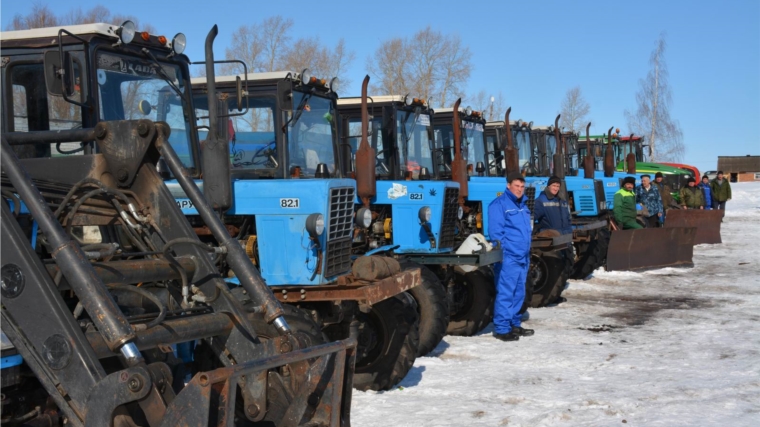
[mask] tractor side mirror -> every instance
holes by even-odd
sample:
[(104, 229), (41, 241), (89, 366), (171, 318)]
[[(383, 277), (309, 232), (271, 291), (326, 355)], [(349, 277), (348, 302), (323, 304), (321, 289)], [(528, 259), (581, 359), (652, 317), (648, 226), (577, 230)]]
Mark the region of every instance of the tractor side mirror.
[[(44, 57), (45, 82), (49, 93), (55, 96), (63, 96), (63, 83), (62, 78), (68, 74), (71, 69), (70, 64), (70, 58), (68, 54), (64, 54), (63, 60), (57, 50), (50, 50), (45, 52)], [(61, 70), (67, 70), (64, 72)]]
[(243, 85), (242, 80), (240, 76), (236, 76), (236, 92), (237, 108), (239, 112), (243, 111), (242, 103), (243, 93)]

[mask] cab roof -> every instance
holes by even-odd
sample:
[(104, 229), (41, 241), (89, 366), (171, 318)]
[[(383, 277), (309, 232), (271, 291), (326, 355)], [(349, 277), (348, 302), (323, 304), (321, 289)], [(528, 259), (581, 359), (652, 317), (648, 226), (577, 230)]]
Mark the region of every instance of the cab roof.
[(97, 34), (118, 39), (116, 31), (121, 26), (103, 23), (92, 23), (94, 24), (72, 25), (51, 27), (12, 31), (4, 31), (0, 33), (0, 40), (18, 40), (42, 38), (48, 37), (57, 38), (60, 30), (64, 29), (69, 32), (76, 35), (82, 35)]
[[(248, 73), (248, 79), (249, 83), (263, 83), (283, 80), (289, 76), (292, 77), (298, 77), (298, 73), (291, 71), (275, 71), (273, 72)], [(238, 77), (245, 82), (246, 75), (242, 74), (239, 75), (216, 76), (215, 81), (217, 84), (230, 83), (235, 83)], [(191, 79), (191, 85), (201, 85), (206, 84), (208, 78), (204, 77), (196, 77)]]
[[(381, 103), (404, 102), (404, 96), (400, 95), (381, 95), (379, 96), (368, 96), (368, 106), (371, 106), (373, 102), (377, 103)], [(338, 99), (338, 106), (344, 106), (361, 105), (361, 97), (349, 97)]]

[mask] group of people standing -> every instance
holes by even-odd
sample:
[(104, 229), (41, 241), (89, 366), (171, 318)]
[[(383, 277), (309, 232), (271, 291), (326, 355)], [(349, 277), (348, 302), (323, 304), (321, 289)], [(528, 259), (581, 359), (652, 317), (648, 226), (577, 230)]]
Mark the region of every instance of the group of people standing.
[[(693, 177), (689, 178), (686, 186), (679, 193), (679, 205), (673, 204), (670, 187), (664, 183), (662, 173), (656, 172), (655, 181), (651, 183), (651, 176), (646, 174), (641, 176), (641, 185), (635, 187), (635, 177), (627, 177), (623, 179), (623, 186), (615, 195), (613, 203), (613, 216), (616, 222), (624, 229), (633, 229), (661, 227), (665, 220), (667, 209), (678, 206), (682, 209), (725, 209), (726, 202), (731, 199), (731, 190), (730, 183), (724, 177), (723, 172), (719, 171), (716, 179), (712, 181), (705, 175), (702, 180), (698, 185)], [(642, 206), (644, 227), (637, 221), (637, 203)]]
[[(506, 191), (488, 206), (489, 221), (488, 232), (491, 239), (499, 241), (503, 252), (503, 260), (494, 266), (496, 293), (494, 308), (494, 337), (503, 341), (515, 341), (534, 334), (533, 330), (521, 327), (522, 316), (520, 312), (525, 298), (525, 284), (530, 265), (531, 233), (552, 230), (560, 234), (572, 233), (570, 210), (567, 201), (560, 196), (561, 179), (552, 175), (546, 188), (535, 200), (533, 225), (525, 194), (525, 178), (519, 173), (511, 173), (507, 178), (508, 183)], [(623, 188), (614, 195), (613, 218), (624, 229), (639, 229), (643, 227), (637, 222), (637, 203), (643, 206), (646, 227), (660, 227), (664, 222), (667, 210), (673, 206), (670, 187), (664, 183), (662, 174), (658, 172), (652, 182), (649, 175), (642, 175), (641, 186), (635, 187), (635, 177), (626, 177), (623, 181)], [(684, 209), (725, 209), (726, 201), (731, 200), (731, 186), (720, 171), (712, 182), (705, 175), (698, 186), (692, 177), (687, 186), (680, 191), (680, 206)]]

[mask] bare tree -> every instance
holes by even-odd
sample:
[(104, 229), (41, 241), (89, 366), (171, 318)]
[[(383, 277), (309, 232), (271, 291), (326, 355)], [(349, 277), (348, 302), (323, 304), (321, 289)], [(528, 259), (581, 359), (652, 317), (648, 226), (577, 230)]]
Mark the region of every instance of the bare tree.
[(410, 89), (406, 82), (409, 57), (409, 50), (406, 45), (406, 41), (400, 38), (395, 38), (383, 41), (376, 51), (374, 57), (367, 58), (367, 66), (371, 73), (377, 77), (377, 83), (371, 83), (371, 90), (374, 92), (384, 92), (388, 94), (404, 94), (409, 93)]
[(624, 111), (631, 131), (640, 135), (644, 135), (649, 145), (648, 156), (650, 161), (680, 161), (685, 153), (685, 147), (683, 143), (683, 135), (678, 121), (671, 118), (670, 111), (672, 100), (668, 69), (664, 57), (666, 49), (665, 33), (661, 33), (649, 60), (651, 67), (645, 79), (639, 80), (639, 89), (636, 95), (636, 112)]
[(480, 111), (488, 121), (503, 120), (504, 114), (506, 111), (506, 102), (502, 92), (500, 91), (495, 95), (482, 89), (473, 97), (466, 98), (464, 104), (471, 106), (476, 111)]
[(353, 52), (346, 49), (344, 40), (340, 39), (333, 50), (322, 44), (318, 38), (299, 38), (292, 43), (284, 52), (280, 67), (286, 70), (300, 71), (307, 67), (313, 75), (330, 80), (334, 77), (338, 77), (341, 84), (346, 85), (351, 81), (343, 74), (353, 60), (355, 56)]
[(15, 15), (6, 30), (21, 30), (56, 26), (58, 23), (58, 19), (48, 6), (40, 2), (34, 2), (30, 13), (24, 16), (19, 14)]
[(371, 57), (367, 61), (367, 66), (378, 82), (373, 85), (373, 91), (397, 94), (411, 93), (415, 96), (431, 100), (434, 105), (446, 106), (452, 97), (461, 96), (463, 87), (469, 78), (472, 69), (470, 49), (462, 45), (461, 40), (458, 35), (447, 35), (428, 27), (414, 34), (410, 39), (395, 38), (384, 41)]
[(583, 95), (580, 86), (575, 86), (567, 91), (566, 95), (561, 104), (560, 115), (561, 113), (560, 125), (566, 129), (575, 132), (579, 131), (588, 121), (587, 117), (590, 111), (590, 107)]

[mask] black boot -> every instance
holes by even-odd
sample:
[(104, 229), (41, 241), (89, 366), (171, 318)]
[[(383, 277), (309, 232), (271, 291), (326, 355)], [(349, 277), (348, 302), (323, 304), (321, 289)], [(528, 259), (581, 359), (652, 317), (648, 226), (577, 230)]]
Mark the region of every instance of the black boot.
[(493, 334), (494, 338), (504, 341), (515, 341), (519, 340), (520, 335), (516, 331), (515, 329), (512, 329), (509, 333), (501, 334), (494, 332)]
[(526, 329), (521, 327), (514, 327), (512, 330), (513, 333), (517, 333), (520, 337), (521, 336), (525, 337), (534, 335), (534, 330), (530, 329)]

